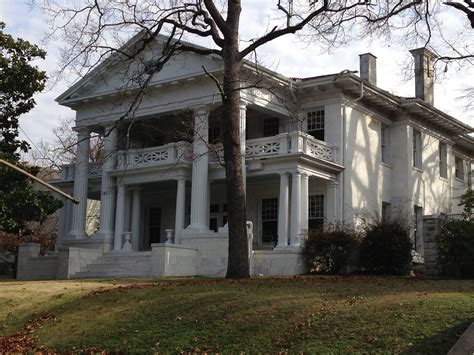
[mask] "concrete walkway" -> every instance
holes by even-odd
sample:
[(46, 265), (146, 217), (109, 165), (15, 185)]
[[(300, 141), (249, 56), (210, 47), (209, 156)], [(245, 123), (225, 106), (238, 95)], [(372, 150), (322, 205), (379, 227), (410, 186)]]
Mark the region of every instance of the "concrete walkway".
[(472, 323), (455, 344), (448, 353), (448, 355), (474, 355), (474, 323)]

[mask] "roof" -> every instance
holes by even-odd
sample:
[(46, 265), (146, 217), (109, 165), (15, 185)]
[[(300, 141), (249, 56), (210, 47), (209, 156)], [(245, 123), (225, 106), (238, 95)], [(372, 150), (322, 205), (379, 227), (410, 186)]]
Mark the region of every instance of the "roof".
[[(355, 75), (355, 71), (346, 70), (336, 73), (310, 77), (296, 78), (291, 78), (244, 59), (244, 68), (251, 71), (259, 71), (267, 77), (277, 81), (281, 84), (293, 85), (298, 88), (329, 84), (337, 86), (347, 94), (359, 97), (363, 87), (363, 99), (366, 103), (384, 111), (394, 112), (401, 111), (411, 115), (422, 121), (428, 122), (436, 126), (454, 136), (460, 136), (464, 137), (457, 143), (469, 151), (474, 153), (474, 140), (467, 134), (474, 133), (474, 128), (453, 117), (418, 98), (397, 96), (370, 83)], [(118, 54), (115, 53), (89, 72), (56, 99), (60, 104), (64, 104), (72, 94), (87, 84), (98, 74), (113, 64)], [(142, 31), (130, 39), (121, 49), (129, 48), (136, 44), (143, 35)], [(192, 43), (182, 41), (188, 46), (192, 46), (198, 49), (208, 49)], [(167, 40), (166, 36), (160, 35), (157, 40), (163, 42)], [(221, 60), (218, 55), (210, 55)]]

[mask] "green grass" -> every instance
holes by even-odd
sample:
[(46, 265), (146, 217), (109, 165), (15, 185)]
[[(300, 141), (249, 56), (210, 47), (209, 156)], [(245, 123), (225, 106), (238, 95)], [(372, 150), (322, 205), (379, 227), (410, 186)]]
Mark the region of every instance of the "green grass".
[[(300, 277), (302, 278), (258, 279), (241, 282), (233, 282), (222, 280), (155, 280), (83, 281), (60, 281), (21, 283), (0, 283), (0, 323), (4, 324), (3, 334), (10, 334), (36, 314), (47, 311), (52, 312), (57, 319), (48, 322), (35, 332), (39, 345), (62, 351), (74, 349), (94, 349), (132, 351), (163, 351), (274, 352), (282, 351), (320, 353), (337, 352), (392, 352), (445, 354), (474, 318), (474, 280), (428, 280), (409, 278), (356, 277)], [(121, 289), (110, 292), (88, 295), (91, 289), (102, 287), (113, 287), (119, 284), (132, 284), (158, 282), (153, 287)]]

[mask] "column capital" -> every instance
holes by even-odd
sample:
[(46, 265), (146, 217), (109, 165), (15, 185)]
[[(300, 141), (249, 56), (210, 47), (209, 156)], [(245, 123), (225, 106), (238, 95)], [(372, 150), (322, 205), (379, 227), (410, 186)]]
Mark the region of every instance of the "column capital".
[(302, 175), (302, 172), (298, 170), (292, 170), (294, 171), (290, 171), (291, 175), (293, 176), (298, 175)]
[(73, 127), (73, 129), (78, 135), (89, 136), (91, 132), (91, 128), (86, 126), (81, 126), (83, 127)]
[(309, 173), (305, 172), (302, 172), (301, 175), (302, 179), (309, 179), (310, 176)]
[(329, 180), (331, 181), (328, 181), (327, 185), (331, 187), (336, 188), (339, 184), (338, 182), (334, 180)]
[(289, 172), (287, 171), (281, 171), (277, 173), (281, 176), (285, 175), (288, 176), (289, 174)]
[(187, 180), (185, 176), (179, 176), (174, 179), (177, 181), (186, 181)]
[(247, 108), (247, 103), (245, 101), (241, 100), (240, 102), (239, 100), (239, 109), (242, 110), (246, 110)]
[(199, 106), (192, 108), (193, 112), (194, 115), (201, 116), (207, 115), (210, 111), (210, 106), (204, 105), (200, 106)]

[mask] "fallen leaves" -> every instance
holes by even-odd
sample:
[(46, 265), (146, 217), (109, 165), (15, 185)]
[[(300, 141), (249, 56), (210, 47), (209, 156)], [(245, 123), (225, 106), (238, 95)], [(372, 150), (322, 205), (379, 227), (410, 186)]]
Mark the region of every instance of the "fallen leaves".
[(11, 335), (0, 336), (0, 353), (23, 353), (28, 352), (34, 350), (43, 350), (36, 346), (36, 338), (33, 334), (35, 330), (41, 327), (46, 322), (52, 319), (54, 319), (54, 315), (49, 312), (35, 318), (29, 322), (19, 331)]

